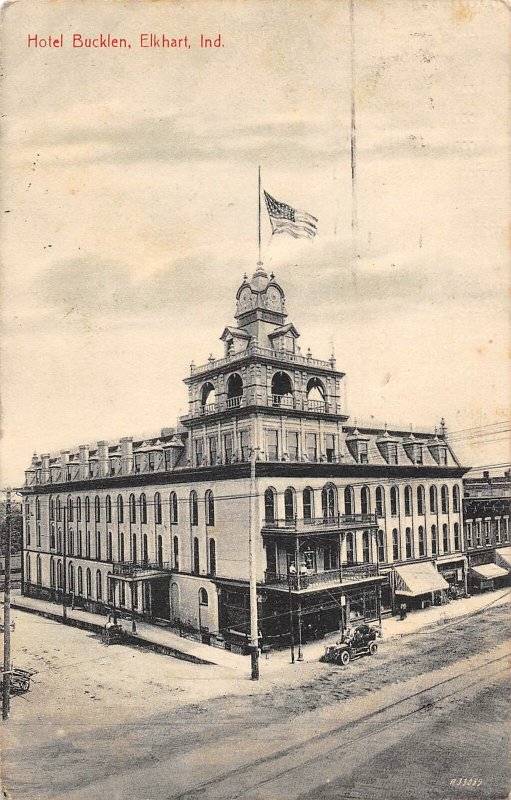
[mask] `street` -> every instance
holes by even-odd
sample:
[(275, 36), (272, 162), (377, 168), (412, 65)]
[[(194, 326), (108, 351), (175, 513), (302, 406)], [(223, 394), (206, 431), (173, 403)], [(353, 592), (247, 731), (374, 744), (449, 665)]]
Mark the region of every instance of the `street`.
[(511, 623), (507, 601), (461, 621), (381, 644), (378, 655), (361, 659), (344, 668), (309, 661), (255, 683), (219, 667), (196, 665), (125, 647), (104, 648), (95, 636), (16, 611), (17, 662), (40, 669), (29, 695), (14, 699), (4, 738), (4, 790), (15, 800), (110, 797), (157, 798), (349, 798), (399, 800), (416, 796), (430, 800), (506, 797), (510, 783), (505, 735), (509, 694), (508, 663)]

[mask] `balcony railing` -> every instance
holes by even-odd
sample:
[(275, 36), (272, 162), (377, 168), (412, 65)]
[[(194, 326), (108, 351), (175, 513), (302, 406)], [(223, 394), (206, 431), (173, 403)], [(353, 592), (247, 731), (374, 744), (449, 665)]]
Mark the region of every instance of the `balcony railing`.
[(321, 572), (309, 572), (302, 574), (295, 574), (277, 573), (269, 571), (265, 571), (265, 583), (269, 585), (275, 585), (292, 589), (293, 590), (301, 590), (306, 589), (312, 586), (338, 583), (339, 585), (356, 581), (361, 579), (374, 577), (378, 575), (378, 568), (376, 564), (362, 563), (364, 564), (346, 565), (339, 569), (332, 570), (328, 570)]
[(275, 395), (275, 393), (272, 397), (272, 405), (275, 406), (287, 408), (294, 408), (294, 399), (292, 395)]
[(215, 403), (205, 405), (201, 406), (200, 411), (200, 415), (202, 416), (212, 414), (216, 412), (217, 410), (217, 404)]
[(310, 411), (325, 413), (326, 411), (326, 402), (317, 400), (307, 400), (307, 410)]
[(376, 514), (353, 514), (349, 515), (337, 514), (339, 515), (305, 518), (298, 518), (298, 517), (283, 519), (263, 520), (262, 525), (263, 529), (269, 530), (301, 532), (310, 532), (316, 530), (346, 530), (373, 527), (377, 525), (377, 519)]
[(139, 577), (152, 574), (153, 573), (172, 572), (172, 566), (170, 562), (159, 562), (141, 561), (139, 562), (115, 562), (113, 565), (113, 574), (121, 577), (129, 577), (127, 578)]
[(237, 397), (227, 398), (226, 405), (227, 409), (231, 409), (240, 407), (242, 404), (242, 398), (243, 397), (239, 396)]
[(203, 365), (191, 367), (191, 375), (198, 375), (241, 360), (249, 356), (254, 355), (277, 361), (289, 362), (300, 365), (317, 367), (322, 369), (331, 371), (335, 369), (335, 361), (331, 360), (327, 361), (321, 360), (284, 350), (275, 350), (255, 345), (250, 345), (244, 350), (239, 352), (233, 353), (226, 357), (211, 361)]

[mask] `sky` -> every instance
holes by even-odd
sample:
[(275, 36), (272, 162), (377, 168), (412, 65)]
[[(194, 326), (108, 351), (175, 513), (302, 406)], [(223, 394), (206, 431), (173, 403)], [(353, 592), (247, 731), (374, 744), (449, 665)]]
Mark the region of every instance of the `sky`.
[[(353, 232), (350, 158), (351, 58), (348, 0), (200, 0), (193, 2), (19, 1), (4, 5), (1, 31), (4, 60), (0, 240), (2, 244), (2, 485), (20, 486), (32, 455), (125, 435), (147, 435), (174, 424), (187, 409), (186, 378), (192, 359), (197, 365), (223, 353), (218, 337), (233, 320), (236, 291), (245, 273), (254, 272), (257, 260), (257, 167), (261, 164), (263, 187), (279, 200), (317, 216), (319, 233), (313, 241), (273, 236), (265, 213), (262, 219), (262, 259), (284, 288), (289, 316), (301, 334), (301, 349), (326, 360), (334, 348), (338, 369), (346, 373), (348, 413), (361, 424), (372, 420), (433, 430), (443, 416), (462, 464), (474, 466), (509, 463), (510, 376), (509, 257), (507, 219), (509, 207), (508, 113), (510, 12), (504, 0), (354, 0), (354, 86), (356, 121), (356, 228)], [(77, 32), (89, 37), (108, 33), (129, 39), (132, 49), (73, 49), (70, 37)], [(189, 38), (191, 49), (140, 49), (139, 35), (148, 32)], [(64, 36), (63, 48), (27, 48), (27, 36)], [(200, 49), (200, 33), (214, 38), (221, 33), (223, 48)]]

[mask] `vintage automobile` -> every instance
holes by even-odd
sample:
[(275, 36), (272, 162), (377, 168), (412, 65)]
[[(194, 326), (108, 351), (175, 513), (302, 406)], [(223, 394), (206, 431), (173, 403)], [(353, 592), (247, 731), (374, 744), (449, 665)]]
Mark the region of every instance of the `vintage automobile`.
[(112, 644), (119, 643), (123, 643), (126, 639), (126, 634), (122, 626), (118, 624), (110, 624), (102, 630), (101, 635), (103, 644), (108, 646)]
[(17, 695), (22, 694), (30, 690), (30, 684), (31, 678), (34, 674), (38, 674), (36, 670), (27, 670), (19, 668), (13, 668), (7, 672), (3, 671), (3, 665), (1, 666), (2, 676), (2, 681), (4, 675), (9, 674), (10, 676), (10, 695)]
[(381, 636), (381, 631), (377, 628), (364, 624), (359, 626), (353, 631), (349, 628), (345, 631), (341, 640), (332, 645), (326, 647), (323, 656), (320, 657), (320, 661), (326, 663), (332, 663), (346, 666), (352, 658), (364, 655), (372, 655), (376, 653), (378, 648), (376, 638)]

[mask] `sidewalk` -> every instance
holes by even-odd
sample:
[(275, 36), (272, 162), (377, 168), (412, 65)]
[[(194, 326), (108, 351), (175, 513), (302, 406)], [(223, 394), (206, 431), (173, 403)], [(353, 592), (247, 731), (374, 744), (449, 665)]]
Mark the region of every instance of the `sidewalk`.
[[(139, 621), (135, 622), (137, 631), (135, 635), (131, 634), (131, 622), (123, 618), (120, 623), (128, 634), (132, 643), (163, 648), (168, 655), (197, 663), (215, 665), (229, 668), (235, 671), (248, 672), (250, 668), (250, 660), (244, 657), (222, 649), (200, 643), (180, 636), (165, 628)], [(34, 598), (30, 598), (19, 595), (13, 595), (11, 602), (12, 610), (21, 610), (47, 616), (58, 621), (62, 621), (63, 614), (62, 607), (55, 603)], [(67, 608), (67, 618), (77, 623), (77, 627), (85, 627), (97, 633), (102, 632), (107, 618), (78, 609)]]
[[(226, 667), (241, 675), (250, 676), (250, 658), (181, 637), (168, 629), (147, 623), (136, 621), (137, 631), (135, 636), (130, 635), (131, 623), (123, 618), (122, 625), (129, 634), (132, 643), (161, 649), (168, 655), (197, 663)], [(386, 641), (411, 635), (454, 622), (465, 616), (482, 611), (488, 606), (511, 602), (511, 588), (497, 590), (450, 602), (444, 606), (437, 606), (410, 612), (402, 622), (396, 617), (385, 618), (382, 623), (382, 640)], [(62, 621), (62, 607), (54, 603), (15, 594), (12, 599), (12, 608), (49, 616), (57, 621)], [(261, 677), (283, 671), (290, 662), (290, 648), (269, 653), (268, 658), (261, 656), (259, 660)], [(78, 627), (85, 627), (98, 633), (103, 629), (105, 621), (103, 617), (81, 610), (67, 608), (68, 620), (74, 620)], [(322, 639), (302, 646), (303, 663), (317, 662), (327, 644), (338, 640), (339, 632), (334, 632)], [(295, 659), (298, 660), (298, 645), (296, 641), (295, 646)]]
[[(427, 634), (430, 629), (435, 629), (460, 619), (465, 616), (481, 611), (488, 606), (511, 602), (511, 589), (507, 586), (505, 589), (479, 594), (468, 598), (452, 601), (447, 605), (430, 607), (423, 610), (411, 611), (404, 620), (400, 621), (399, 617), (392, 617), (384, 618), (382, 622), (382, 639), (383, 643), (390, 640), (400, 638), (421, 632)], [(262, 675), (283, 670), (286, 664), (290, 664), (290, 648), (270, 653), (268, 660), (263, 656), (260, 660)], [(335, 643), (339, 638), (339, 631), (327, 635), (324, 639), (306, 644), (302, 647), (303, 659), (304, 663), (317, 661), (324, 651), (325, 645)], [(295, 660), (298, 656), (298, 645), (295, 641)]]

